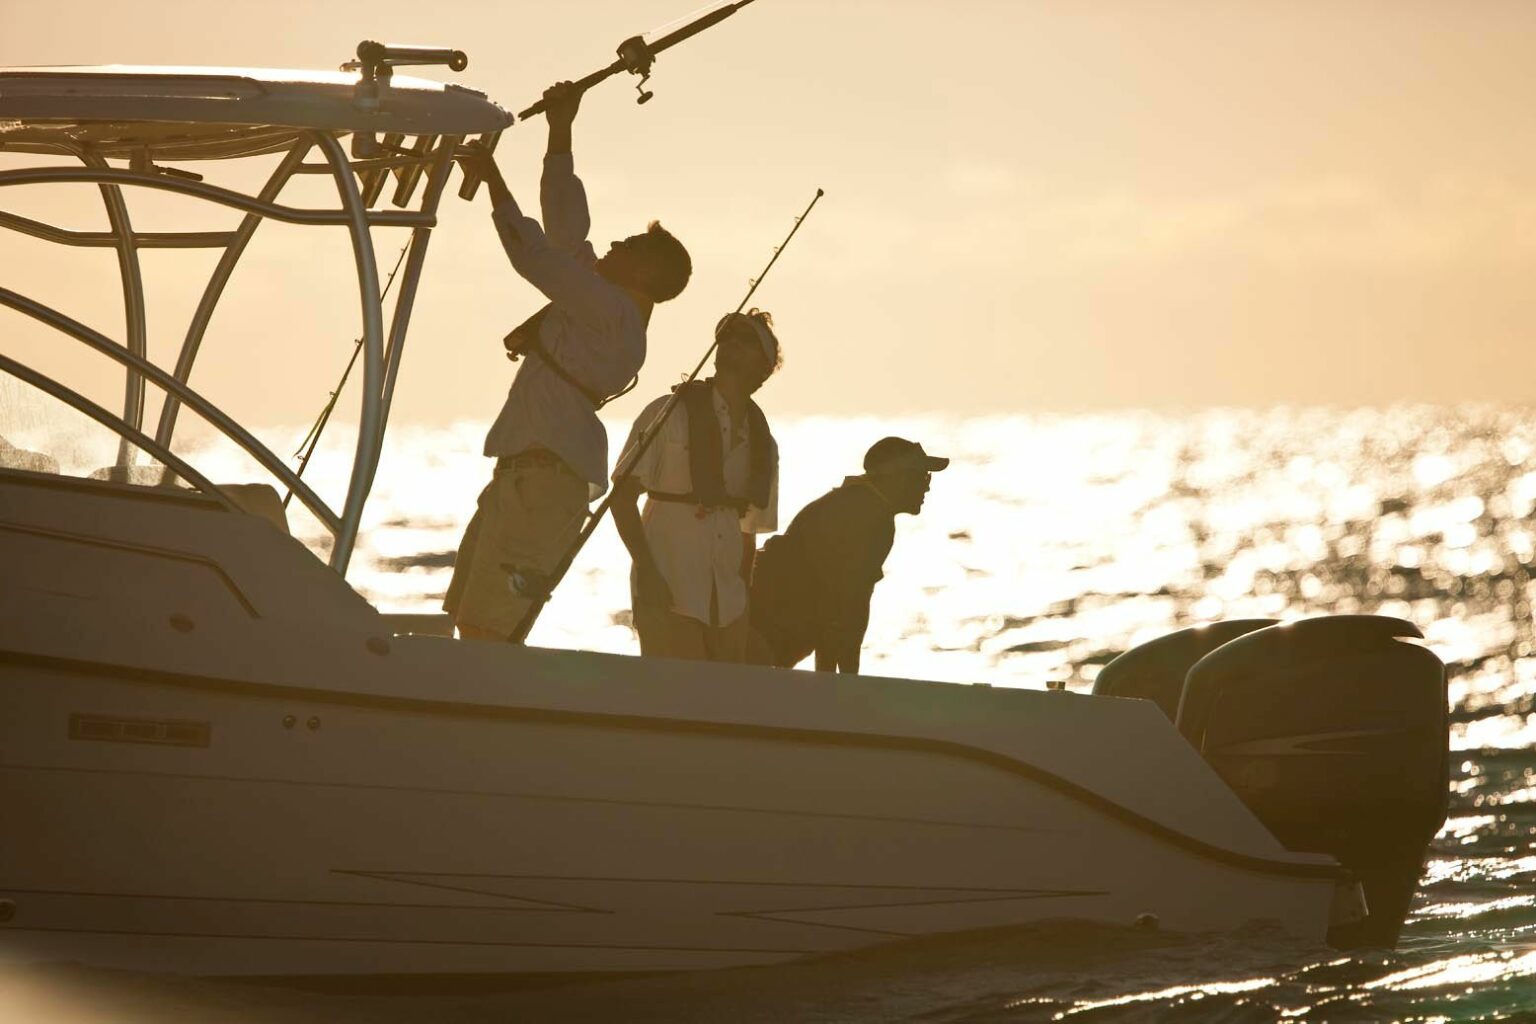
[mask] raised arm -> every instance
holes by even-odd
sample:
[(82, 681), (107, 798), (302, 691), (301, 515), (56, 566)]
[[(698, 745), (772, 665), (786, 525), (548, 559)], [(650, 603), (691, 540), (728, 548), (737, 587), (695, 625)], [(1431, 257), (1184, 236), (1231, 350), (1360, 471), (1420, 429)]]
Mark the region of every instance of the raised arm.
[(575, 88), (570, 81), (561, 81), (545, 89), (543, 96), (548, 133), (546, 155), (572, 154), (572, 125), (578, 112), (583, 93)]
[(548, 139), (540, 190), (541, 209), (545, 234), (553, 245), (578, 251), (584, 259), (595, 256), (585, 244), (590, 230), (590, 215), (584, 186), (575, 173), (572, 152), (572, 127), (583, 95), (568, 82), (561, 82), (547, 89), (544, 95), (548, 128)]
[(495, 211), (505, 211), (507, 219), (520, 218), (522, 214), (500, 171), (492, 153), (478, 142), (471, 142), (460, 149), (456, 155), (466, 172), (478, 175), (486, 185)]
[[(566, 187), (567, 202), (549, 203), (549, 178), (560, 178), (558, 168), (552, 176), (548, 158), (540, 195), (547, 208), (558, 204), (567, 210), (563, 222), (566, 233), (580, 229), (576, 248), (584, 251), (572, 252), (572, 246), (558, 245), (537, 222), (523, 213), (509, 189), (491, 153), (475, 142), (462, 147), (456, 158), (484, 181), (493, 204), (493, 221), (504, 248), (516, 271), (550, 300), (563, 306), (573, 317), (594, 323), (603, 323), (612, 318), (615, 301), (624, 301), (592, 272), (592, 252), (584, 240), (586, 228), (586, 202), (580, 183), (569, 171), (569, 155), (553, 157), (566, 163), (566, 175), (574, 189), (574, 198)], [(579, 222), (570, 213), (579, 210)], [(569, 123), (564, 134), (568, 146)], [(563, 186), (555, 185), (554, 192), (560, 192)]]

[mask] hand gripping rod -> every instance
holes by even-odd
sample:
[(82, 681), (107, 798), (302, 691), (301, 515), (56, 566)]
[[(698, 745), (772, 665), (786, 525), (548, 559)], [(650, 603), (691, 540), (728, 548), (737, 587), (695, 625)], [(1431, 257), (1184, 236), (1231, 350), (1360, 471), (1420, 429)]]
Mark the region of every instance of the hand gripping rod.
[[(754, 0), (737, 0), (717, 7), (698, 17), (690, 19), (674, 30), (647, 44), (643, 36), (635, 36), (625, 40), (617, 47), (618, 59), (607, 66), (584, 77), (573, 83), (575, 92), (582, 92), (617, 73), (626, 71), (640, 76), (641, 80), (636, 87), (639, 92), (637, 103), (645, 103), (653, 95), (642, 88), (650, 75), (650, 70), (657, 54), (719, 23)], [(518, 120), (525, 120), (544, 111), (545, 105), (542, 98), (517, 114)]]
[[(510, 642), (521, 644), (525, 641), (543, 608), (610, 507), (613, 499), (613, 489), (590, 515), (585, 526), (549, 576), (547, 586), (542, 593), (532, 596), (529, 607), (509, 638)], [(654, 420), (643, 431), (633, 447), (623, 454), (614, 475), (617, 480), (628, 476), (650, 445), (681, 398), (683, 386), (675, 388)], [(824, 193), (819, 187), (814, 198), (798, 218), (782, 243), (773, 250), (773, 254), (761, 273), (750, 281), (750, 286), (735, 313), (741, 312)], [(720, 342), (715, 337), (685, 382), (692, 383), (699, 375)]]
[[(676, 23), (678, 27), (659, 36), (654, 42), (648, 43), (644, 36), (638, 35), (624, 40), (617, 48), (618, 60), (571, 83), (573, 91), (580, 94), (617, 73), (624, 72), (639, 76), (637, 103), (644, 104), (654, 95), (644, 88), (657, 54), (721, 22), (755, 0), (736, 0), (704, 8), (706, 13), (688, 17), (661, 27), (665, 29)], [(471, 200), (477, 193), (480, 183), (479, 176), (466, 167), (458, 194), (462, 199)], [(545, 102), (541, 98), (516, 115), (516, 120), (526, 120), (545, 111)], [(480, 135), (478, 142), (488, 150), (494, 151), (501, 131)]]

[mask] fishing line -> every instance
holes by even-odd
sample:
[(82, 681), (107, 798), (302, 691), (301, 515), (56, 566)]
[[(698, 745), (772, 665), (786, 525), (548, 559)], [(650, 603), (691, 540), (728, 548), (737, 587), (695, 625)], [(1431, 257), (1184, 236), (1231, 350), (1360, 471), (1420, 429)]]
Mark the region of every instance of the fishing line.
[[(335, 390), (331, 391), (328, 400), (303, 440), (299, 444), (293, 455), (301, 459), (294, 476), (301, 479), (304, 473), (360, 353), (364, 339), (361, 335), (356, 339), (353, 352), (343, 372)], [(379, 297), (379, 303), (383, 303), (414, 240), (414, 232), (402, 248), (396, 263), (390, 272)], [(291, 486), (282, 503), (284, 508), (288, 507), (294, 492)]]

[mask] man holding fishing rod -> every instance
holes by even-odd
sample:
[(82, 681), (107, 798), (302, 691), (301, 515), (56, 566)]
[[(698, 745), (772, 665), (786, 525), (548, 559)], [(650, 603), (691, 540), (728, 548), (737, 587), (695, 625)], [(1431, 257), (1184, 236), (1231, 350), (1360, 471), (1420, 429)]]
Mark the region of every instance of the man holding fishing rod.
[[(715, 375), (679, 385), (677, 401), (663, 395), (638, 416), (615, 473), (612, 506), (615, 526), (633, 559), (633, 619), (644, 656), (732, 662), (746, 660), (748, 635), (748, 580), (756, 534), (777, 530), (778, 452), (766, 419), (752, 397), (782, 363), (782, 352), (768, 313), (755, 309), (727, 314), (715, 327)], [(643, 518), (636, 504), (640, 492), (648, 498)], [(654, 434), (653, 443), (640, 446), (648, 431)]]
[(691, 276), (691, 259), (682, 244), (653, 221), (646, 232), (615, 241), (600, 259), (586, 238), (591, 224), (584, 189), (574, 170), (570, 139), (583, 92), (566, 81), (545, 91), (543, 105), (549, 129), (540, 193), (543, 225), (521, 212), (488, 150), (471, 145), (462, 158), (466, 171), (487, 183), (493, 203), (493, 221), (514, 269), (550, 301), (506, 339), (509, 358), (521, 361), (502, 410), (486, 436), (484, 454), (497, 463), (463, 538), (444, 605), (463, 639), (498, 640), (510, 639), (533, 599), (543, 598), (549, 575), (581, 530), (590, 502), (607, 489), (607, 437), (595, 411), (636, 377), (646, 357), (646, 331), (653, 306), (679, 295)]

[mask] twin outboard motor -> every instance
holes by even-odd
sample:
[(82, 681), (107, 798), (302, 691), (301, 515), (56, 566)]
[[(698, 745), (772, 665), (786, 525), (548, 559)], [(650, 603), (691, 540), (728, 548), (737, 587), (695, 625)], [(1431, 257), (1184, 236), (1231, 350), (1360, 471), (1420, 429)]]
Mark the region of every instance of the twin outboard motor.
[[(1428, 846), (1448, 812), (1448, 719), (1444, 666), (1430, 651), (1401, 638), (1423, 638), (1413, 623), (1381, 616), (1347, 615), (1272, 625), (1268, 620), (1241, 620), (1181, 631), (1132, 649), (1104, 667), (1093, 692), (1153, 699), (1242, 800), (1288, 850), (1329, 854), (1354, 873), (1365, 892), (1368, 914), (1363, 920), (1330, 928), (1329, 943), (1342, 948), (1394, 945), (1421, 874)], [(1176, 704), (1171, 698), (1175, 676), (1183, 676)]]

